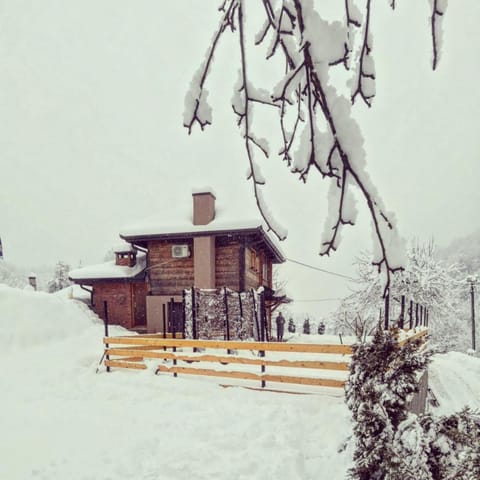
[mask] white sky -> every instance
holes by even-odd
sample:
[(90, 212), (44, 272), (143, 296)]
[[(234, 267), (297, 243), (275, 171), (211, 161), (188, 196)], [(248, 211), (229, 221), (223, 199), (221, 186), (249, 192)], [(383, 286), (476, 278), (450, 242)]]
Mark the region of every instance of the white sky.
[[(218, 1), (86, 0), (79, 2), (60, 0), (3, 0), (0, 5), (0, 228), (6, 260), (28, 267), (65, 260), (74, 266), (98, 262), (118, 239), (117, 234), (123, 225), (190, 201), (191, 189), (208, 184), (216, 190), (218, 203), (243, 217), (256, 214), (250, 186), (245, 180), (247, 164), (230, 106), (231, 88), (236, 76), (236, 44), (232, 36), (225, 37), (208, 86), (214, 109), (214, 125), (205, 131), (188, 136), (182, 126), (183, 99), (190, 79), (199, 64), (216, 25)], [(480, 46), (480, 35), (476, 22), (480, 15), (480, 2), (473, 0), (451, 1), (445, 21), (444, 51), (438, 72), (430, 72), (429, 1), (403, 0), (392, 13), (385, 2), (376, 2), (372, 23), (377, 76), (377, 96), (372, 109), (358, 108), (356, 113), (362, 124), (369, 171), (389, 209), (395, 211), (404, 237), (434, 238), (441, 245), (480, 228), (478, 217), (480, 165), (477, 114), (480, 106), (479, 69), (475, 56)], [(314, 178), (304, 187), (272, 156), (264, 167), (271, 175), (268, 196), (277, 219), (291, 232), (283, 246), (286, 256), (350, 275), (353, 256), (370, 245), (369, 219), (360, 205), (359, 227), (349, 230), (339, 251), (331, 260), (317, 257), (324, 216), (326, 184)], [(345, 281), (290, 265), (283, 269), (291, 294), (299, 300), (337, 297), (345, 294)], [(296, 308), (306, 310), (324, 309), (325, 304), (306, 303)]]

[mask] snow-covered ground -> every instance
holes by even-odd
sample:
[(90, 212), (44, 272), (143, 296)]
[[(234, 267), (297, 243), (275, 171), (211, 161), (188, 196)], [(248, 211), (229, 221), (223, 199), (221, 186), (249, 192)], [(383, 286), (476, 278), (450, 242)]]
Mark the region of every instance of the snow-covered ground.
[(450, 414), (460, 410), (467, 404), (473, 408), (480, 409), (480, 358), (471, 356), (457, 352), (450, 352), (440, 355), (435, 355), (429, 369), (429, 385), (440, 405), (434, 410), (441, 414)]
[[(222, 388), (213, 381), (194, 377), (155, 376), (151, 370), (96, 372), (102, 351), (103, 326), (84, 304), (62, 296), (13, 289), (0, 284), (0, 336), (1, 348), (0, 395), (0, 478), (11, 480), (44, 479), (140, 480), (155, 479), (273, 479), (280, 480), (329, 478), (333, 480), (344, 478), (351, 463), (352, 445), (341, 449), (351, 434), (350, 415), (340, 396), (296, 395), (254, 391), (238, 388)], [(436, 358), (431, 370), (432, 386), (444, 410), (460, 408), (463, 401), (480, 408), (480, 360), (460, 354), (449, 354)], [(113, 328), (112, 334), (121, 334), (121, 328)]]
[(103, 327), (81, 303), (53, 295), (13, 289), (0, 285), (0, 339), (2, 343), (0, 383), (1, 400), (0, 421), (3, 433), (0, 437), (0, 478), (10, 480), (25, 479), (136, 479), (274, 479), (299, 479), (318, 478), (319, 471), (328, 478), (343, 478), (350, 463), (351, 452), (336, 453), (351, 433), (349, 411), (337, 396), (295, 395), (252, 391), (239, 388), (221, 388), (216, 383), (197, 378), (155, 376), (151, 370), (140, 372), (119, 371), (95, 373), (102, 351)]

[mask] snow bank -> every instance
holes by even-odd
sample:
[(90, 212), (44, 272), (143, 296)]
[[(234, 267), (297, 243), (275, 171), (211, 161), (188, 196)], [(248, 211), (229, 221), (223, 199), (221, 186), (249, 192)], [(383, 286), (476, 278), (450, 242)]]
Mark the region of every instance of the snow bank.
[(458, 352), (449, 352), (445, 354), (438, 354), (433, 357), (432, 363), (429, 367), (429, 385), (439, 403), (439, 407), (434, 410), (440, 414), (451, 414), (462, 409), (466, 406), (470, 406), (473, 409), (480, 409), (480, 358), (471, 356)]
[(4, 349), (12, 351), (27, 347), (41, 345), (75, 336), (85, 331), (93, 325), (97, 317), (82, 303), (47, 293), (16, 289), (0, 284), (0, 341)]

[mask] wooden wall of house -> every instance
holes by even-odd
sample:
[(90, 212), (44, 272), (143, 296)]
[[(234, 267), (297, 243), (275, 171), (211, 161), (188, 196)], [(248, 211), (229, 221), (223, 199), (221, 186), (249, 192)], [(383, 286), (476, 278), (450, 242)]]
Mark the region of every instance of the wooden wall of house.
[(217, 288), (226, 287), (238, 291), (242, 289), (241, 254), (243, 252), (243, 248), (238, 241), (231, 240), (231, 241), (217, 239), (215, 250), (215, 282)]
[[(188, 241), (152, 241), (148, 243), (148, 264), (149, 270), (146, 275), (149, 280), (148, 287), (152, 295), (181, 295), (184, 289), (193, 287), (194, 281), (193, 243), (191, 239)], [(184, 258), (172, 258), (172, 245), (188, 244), (191, 252), (190, 257)], [(160, 266), (157, 268), (150, 268), (156, 265)]]
[(133, 328), (133, 306), (132, 289), (131, 284), (127, 283), (109, 282), (93, 284), (93, 308), (95, 312), (100, 318), (104, 319), (104, 301), (108, 302), (107, 303), (109, 323), (122, 326), (126, 328)]
[(253, 288), (257, 288), (262, 285), (272, 288), (272, 262), (270, 258), (266, 257), (264, 251), (251, 248), (245, 248), (245, 289), (248, 290)]
[[(257, 251), (245, 246), (237, 240), (217, 237), (215, 247), (215, 284), (217, 288), (225, 287), (238, 291), (244, 291), (264, 285), (271, 288), (272, 282), (272, 268), (271, 259), (267, 258), (262, 250)], [(181, 241), (151, 241), (148, 245), (148, 287), (150, 295), (181, 295), (184, 289), (190, 289), (194, 284), (193, 240)], [(177, 244), (188, 244), (190, 249), (190, 257), (177, 259), (172, 258), (172, 246)], [(266, 272), (262, 269), (266, 262)], [(159, 268), (150, 268), (158, 264)], [(255, 260), (253, 260), (253, 252), (255, 252)]]

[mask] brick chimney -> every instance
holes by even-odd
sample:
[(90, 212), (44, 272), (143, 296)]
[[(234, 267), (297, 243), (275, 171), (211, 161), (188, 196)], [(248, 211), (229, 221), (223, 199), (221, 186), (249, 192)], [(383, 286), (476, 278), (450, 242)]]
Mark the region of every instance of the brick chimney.
[[(193, 256), (194, 264), (194, 287), (209, 289), (215, 288), (215, 237), (207, 235), (206, 236), (194, 237), (194, 244), (193, 242), (194, 252)], [(215, 217), (215, 202), (216, 198), (213, 192), (209, 189), (193, 191), (193, 225), (208, 225)]]
[(130, 244), (126, 244), (118, 246), (114, 249), (115, 257), (115, 263), (116, 265), (132, 267), (136, 265), (136, 256), (137, 252)]
[(206, 190), (197, 191), (192, 194), (193, 200), (193, 225), (206, 225), (210, 223), (215, 217), (215, 202), (216, 198), (212, 191), (205, 189)]

